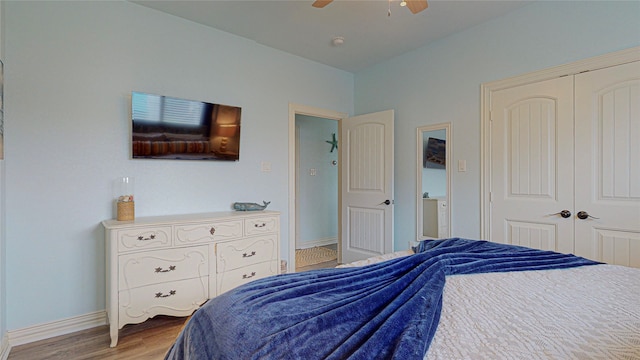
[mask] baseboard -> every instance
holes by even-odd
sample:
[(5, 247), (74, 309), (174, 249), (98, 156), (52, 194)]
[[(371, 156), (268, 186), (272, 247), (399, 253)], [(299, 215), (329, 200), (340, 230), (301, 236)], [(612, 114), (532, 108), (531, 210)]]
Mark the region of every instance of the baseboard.
[(296, 245), (296, 249), (302, 249), (328, 245), (337, 244), (338, 240), (337, 237), (318, 239), (310, 241), (306, 241), (298, 246), (299, 245)]
[(56, 321), (7, 332), (9, 346), (12, 347), (41, 340), (50, 338), (107, 324), (107, 316), (105, 310)]
[(7, 360), (11, 349), (11, 347), (9, 344), (8, 335), (5, 333), (0, 344), (0, 360)]

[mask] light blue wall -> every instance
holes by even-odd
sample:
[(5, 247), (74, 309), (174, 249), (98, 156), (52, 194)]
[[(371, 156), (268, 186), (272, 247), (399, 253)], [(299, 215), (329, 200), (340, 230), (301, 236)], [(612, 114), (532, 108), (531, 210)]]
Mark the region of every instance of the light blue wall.
[(395, 108), (395, 238), (396, 250), (406, 248), (407, 240), (415, 237), (416, 220), (415, 197), (416, 181), (415, 176), (416, 152), (414, 139), (416, 127), (443, 122), (452, 122), (453, 165), (460, 159), (467, 160), (467, 172), (452, 172), (452, 235), (473, 238), (480, 237), (480, 84), (640, 45), (640, 2), (588, 1), (540, 1), (524, 7), (510, 14), (446, 38), (432, 44), (357, 73), (355, 77), (355, 115)]
[[(302, 115), (296, 115), (296, 126), (300, 126), (299, 151), (299, 158), (300, 170), (298, 178), (299, 188), (297, 196), (299, 204), (299, 213), (298, 226), (299, 240), (295, 247), (299, 248), (314, 246), (312, 242), (337, 240), (338, 204), (338, 167), (331, 163), (338, 160), (338, 150), (331, 151), (331, 145), (325, 142), (332, 140), (332, 133), (338, 135), (338, 121)], [(310, 169), (315, 169), (315, 175), (310, 175)]]
[[(281, 211), (282, 255), (288, 257), (288, 108), (290, 102), (352, 114), (353, 94), (353, 75), (263, 46), (251, 41), (123, 1), (87, 2), (12, 2), (5, 2), (5, 46), (6, 175), (7, 327), (9, 331), (93, 312), (105, 310), (104, 243), (100, 221), (114, 217), (112, 209), (112, 183), (119, 176), (135, 176), (136, 216), (228, 210), (233, 202), (271, 200), (269, 209)], [(130, 95), (133, 90), (190, 99), (242, 106), (242, 134), (239, 163), (148, 160), (130, 160)], [(272, 172), (260, 172), (262, 161), (272, 162)]]

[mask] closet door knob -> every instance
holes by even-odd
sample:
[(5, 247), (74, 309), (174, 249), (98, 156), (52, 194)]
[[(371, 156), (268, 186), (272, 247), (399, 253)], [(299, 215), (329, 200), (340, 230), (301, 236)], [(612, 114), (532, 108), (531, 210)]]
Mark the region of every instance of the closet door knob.
[(569, 218), (571, 216), (571, 212), (568, 210), (563, 210), (561, 211), (553, 214), (549, 214), (549, 216), (558, 215), (559, 215), (563, 218)]
[(584, 211), (579, 211), (576, 215), (579, 219), (584, 220), (588, 218), (596, 219), (600, 219), (599, 218), (589, 215), (588, 212)]

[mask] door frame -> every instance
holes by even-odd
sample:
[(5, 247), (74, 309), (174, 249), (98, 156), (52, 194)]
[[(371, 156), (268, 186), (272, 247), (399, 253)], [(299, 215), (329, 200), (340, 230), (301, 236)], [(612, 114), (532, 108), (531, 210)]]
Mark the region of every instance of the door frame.
[(481, 239), (488, 240), (491, 233), (491, 218), (490, 214), (491, 196), (491, 103), (492, 93), (496, 91), (550, 79), (623, 64), (640, 60), (640, 46), (615, 52), (549, 68), (520, 75), (501, 80), (481, 84), (481, 192), (481, 210), (480, 214), (481, 220)]
[[(338, 129), (340, 129), (342, 120), (348, 118), (348, 114), (331, 110), (313, 107), (294, 103), (289, 103), (289, 180), (288, 184), (289, 194), (289, 230), (287, 242), (289, 251), (287, 265), (287, 273), (295, 272), (296, 223), (298, 215), (296, 187), (296, 166), (297, 162), (296, 153), (296, 130), (295, 125), (296, 119), (296, 115), (306, 115), (326, 119), (338, 121)], [(341, 198), (341, 183), (340, 179), (341, 169), (341, 161), (338, 161), (338, 209), (340, 209), (342, 203)], [(341, 240), (341, 223), (339, 219), (338, 224), (338, 243), (340, 246)], [(338, 154), (338, 159), (340, 159), (341, 146), (337, 148)], [(340, 213), (336, 214), (340, 220)], [(340, 141), (338, 133), (338, 143)], [(340, 253), (338, 258), (340, 261)]]

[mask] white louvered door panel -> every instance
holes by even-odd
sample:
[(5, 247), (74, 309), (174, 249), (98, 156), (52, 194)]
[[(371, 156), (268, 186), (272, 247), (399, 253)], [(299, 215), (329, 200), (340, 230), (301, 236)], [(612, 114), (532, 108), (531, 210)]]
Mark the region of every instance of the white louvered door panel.
[(573, 253), (573, 219), (550, 214), (573, 209), (573, 77), (563, 77), (498, 91), (492, 97), (491, 165), (492, 187), (491, 241), (500, 242), (568, 253)]
[(640, 61), (576, 75), (576, 185), (575, 210), (585, 212), (593, 217), (575, 219), (576, 251), (578, 255), (613, 264), (640, 267)]
[(393, 122), (394, 114), (392, 110), (358, 116), (347, 119), (342, 123), (341, 136), (342, 148), (341, 152), (342, 166), (342, 202), (341, 211), (342, 223), (341, 262), (345, 263), (359, 260), (393, 251)]

